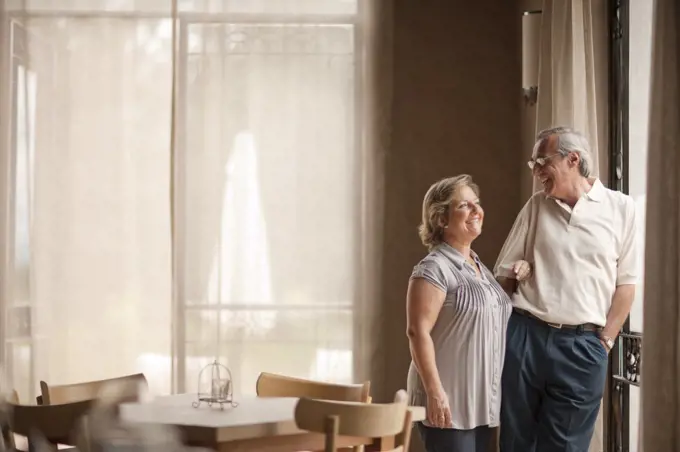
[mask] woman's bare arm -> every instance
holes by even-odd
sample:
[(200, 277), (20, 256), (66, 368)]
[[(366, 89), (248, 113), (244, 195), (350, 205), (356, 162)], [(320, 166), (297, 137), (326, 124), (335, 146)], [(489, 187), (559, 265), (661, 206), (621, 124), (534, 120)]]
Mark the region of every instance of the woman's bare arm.
[(409, 341), (411, 354), (428, 396), (436, 397), (442, 392), (442, 385), (436, 365), (434, 345), (430, 334), (444, 302), (446, 293), (423, 278), (417, 278), (410, 281), (407, 293), (407, 334)]

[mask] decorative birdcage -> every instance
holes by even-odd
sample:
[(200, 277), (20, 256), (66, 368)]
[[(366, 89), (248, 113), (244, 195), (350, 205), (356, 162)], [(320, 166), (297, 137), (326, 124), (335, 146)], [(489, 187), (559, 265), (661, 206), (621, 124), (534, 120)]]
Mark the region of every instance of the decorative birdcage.
[(194, 408), (198, 408), (202, 403), (206, 403), (210, 407), (219, 403), (220, 409), (224, 409), (224, 404), (233, 407), (239, 406), (233, 399), (233, 382), (231, 373), (229, 369), (215, 360), (213, 363), (206, 366), (200, 371), (198, 378), (198, 383), (197, 400), (192, 404)]

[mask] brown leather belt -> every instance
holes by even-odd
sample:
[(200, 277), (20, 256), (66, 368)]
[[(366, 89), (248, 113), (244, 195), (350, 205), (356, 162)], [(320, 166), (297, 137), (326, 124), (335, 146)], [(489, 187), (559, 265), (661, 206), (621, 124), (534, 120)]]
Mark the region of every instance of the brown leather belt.
[(556, 323), (547, 322), (541, 319), (527, 311), (519, 308), (513, 308), (514, 312), (526, 317), (533, 319), (539, 322), (552, 328), (559, 329), (576, 330), (592, 332), (600, 332), (603, 328), (592, 323), (588, 323), (577, 325), (558, 324)]

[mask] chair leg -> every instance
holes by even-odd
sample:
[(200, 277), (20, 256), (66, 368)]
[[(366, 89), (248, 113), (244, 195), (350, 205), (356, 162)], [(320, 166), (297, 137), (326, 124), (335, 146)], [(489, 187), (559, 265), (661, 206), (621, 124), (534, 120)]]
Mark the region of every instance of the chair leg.
[(339, 418), (336, 414), (332, 416), (328, 416), (325, 421), (325, 452), (337, 452), (337, 448), (336, 443), (339, 430)]

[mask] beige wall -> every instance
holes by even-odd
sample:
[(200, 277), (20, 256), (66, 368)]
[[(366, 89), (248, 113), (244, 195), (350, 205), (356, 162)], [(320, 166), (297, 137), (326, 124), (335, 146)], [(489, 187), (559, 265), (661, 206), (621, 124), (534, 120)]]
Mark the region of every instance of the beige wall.
[[(491, 0), (468, 1), (464, 0), (396, 0), (394, 12), (394, 39), (393, 60), (394, 82), (391, 147), (386, 158), (385, 191), (385, 223), (382, 247), (382, 298), (380, 302), (380, 341), (372, 368), (373, 393), (376, 400), (389, 400), (397, 389), (404, 388), (410, 357), (405, 331), (404, 301), (408, 278), (413, 266), (426, 252), (419, 241), (416, 230), (419, 221), (422, 198), (429, 185), (440, 178), (461, 173), (470, 173), (481, 188), (486, 217), (483, 234), (473, 246), (487, 266), (492, 266), (520, 207), (521, 180), (519, 160), (521, 153), (521, 22), (515, 2)], [(413, 450), (421, 450), (420, 439), (415, 434)]]
[(384, 361), (373, 365), (373, 392), (376, 400), (389, 400), (396, 390), (403, 388), (410, 359), (405, 331), (404, 298), (409, 275), (413, 266), (426, 252), (420, 243), (416, 232), (423, 195), (430, 184), (439, 178), (465, 172), (472, 175), (481, 187), (486, 216), (483, 236), (473, 245), (487, 266), (492, 266), (520, 207), (520, 109), (521, 105), (520, 22), (514, 3), (485, 0), (474, 2), (459, 0), (429, 0), (425, 2), (396, 0), (394, 14), (394, 92), (392, 116), (392, 145), (386, 158), (385, 193), (385, 224), (382, 248), (381, 353), (373, 358)]
[[(422, 198), (428, 186), (438, 178), (464, 172), (472, 174), (482, 188), (482, 201), (487, 214), (483, 235), (474, 246), (488, 267), (492, 265), (518, 211), (531, 194), (533, 185), (525, 165), (535, 138), (536, 107), (525, 105), (521, 95), (521, 12), (541, 8), (543, 0), (519, 0), (515, 2), (450, 0), (431, 0), (424, 3), (411, 0), (396, 0), (394, 14), (394, 82), (391, 147), (386, 159), (385, 192), (385, 226), (383, 242), (380, 344), (372, 368), (373, 392), (376, 400), (389, 400), (396, 390), (405, 386), (405, 377), (410, 360), (405, 333), (404, 296), (411, 268), (425, 252), (416, 234)], [(421, 448), (418, 435), (414, 435), (414, 451)], [(601, 171), (602, 180), (607, 181), (606, 163)]]

